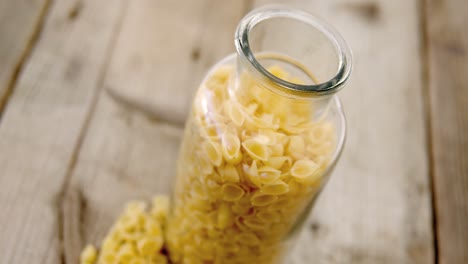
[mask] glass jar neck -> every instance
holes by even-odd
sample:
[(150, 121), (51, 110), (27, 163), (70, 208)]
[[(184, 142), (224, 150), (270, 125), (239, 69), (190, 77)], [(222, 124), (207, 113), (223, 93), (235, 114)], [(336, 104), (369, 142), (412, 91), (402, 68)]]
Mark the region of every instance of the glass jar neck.
[(235, 42), (238, 55), (237, 62), (237, 90), (244, 79), (251, 81), (282, 96), (301, 100), (326, 101), (346, 84), (351, 70), (351, 53), (345, 42), (337, 32), (324, 22), (311, 15), (298, 10), (281, 7), (268, 7), (262, 9), (258, 9), (245, 16), (238, 25), (235, 37)]

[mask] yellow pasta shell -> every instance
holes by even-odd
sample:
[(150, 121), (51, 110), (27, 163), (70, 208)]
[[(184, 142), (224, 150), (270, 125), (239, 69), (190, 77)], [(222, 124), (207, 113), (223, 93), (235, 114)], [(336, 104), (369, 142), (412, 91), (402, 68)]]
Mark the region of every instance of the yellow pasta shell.
[(271, 184), (263, 186), (261, 190), (261, 192), (265, 194), (278, 195), (284, 194), (288, 192), (289, 190), (289, 185), (282, 181), (278, 181)]
[(290, 164), (292, 163), (292, 158), (287, 156), (282, 156), (280, 157), (270, 157), (265, 163), (266, 165), (278, 170), (282, 167), (285, 163)]
[(303, 138), (299, 136), (291, 136), (288, 144), (286, 149), (286, 153), (290, 156), (296, 159), (299, 159), (303, 157), (305, 152), (305, 142)]
[(223, 155), (227, 162), (231, 164), (235, 164), (239, 163), (242, 158), (242, 154), (240, 152), (240, 146), (241, 146), (239, 138), (237, 136), (230, 133), (225, 133), (222, 137), (222, 151)]
[(245, 193), (245, 192), (242, 188), (237, 185), (227, 183), (229, 184), (224, 184), (222, 188), (223, 198), (224, 200), (229, 201), (236, 201), (240, 199)]
[(253, 139), (248, 139), (241, 144), (249, 156), (256, 160), (266, 161), (269, 157), (270, 155), (268, 147), (257, 140)]
[(226, 182), (236, 183), (240, 181), (240, 177), (238, 172), (235, 166), (228, 164), (222, 168), (221, 171), (220, 170), (222, 180)]
[(216, 166), (220, 166), (222, 162), (222, 153), (220, 144), (213, 141), (208, 140), (203, 143), (202, 148), (206, 156), (211, 163)]
[(260, 183), (259, 177), (257, 165), (256, 161), (254, 160), (251, 165), (250, 168), (247, 164), (243, 164), (243, 169), (246, 177), (249, 181), (250, 182), (256, 186), (259, 187), (261, 186), (261, 181)]
[(243, 125), (245, 119), (245, 115), (237, 104), (238, 103), (228, 101), (225, 105), (225, 111), (227, 115), (235, 125), (239, 127)]
[(298, 182), (307, 183), (313, 183), (320, 179), (319, 170), (320, 167), (314, 162), (310, 160), (299, 160), (294, 163), (294, 164), (290, 171), (292, 177), (293, 176)]
[(273, 223), (271, 222), (277, 223), (281, 221), (281, 214), (275, 211), (274, 212), (266, 211), (262, 211), (258, 213), (257, 212), (257, 216), (260, 221), (268, 223)]
[(273, 195), (258, 193), (257, 193), (252, 196), (251, 201), (252, 205), (257, 206), (265, 206), (270, 204), (277, 200), (278, 198), (277, 196)]
[(258, 177), (260, 183), (265, 184), (269, 184), (274, 182), (278, 180), (281, 176), (281, 171), (278, 170), (268, 166), (266, 166), (259, 168), (258, 171), (259, 176)]

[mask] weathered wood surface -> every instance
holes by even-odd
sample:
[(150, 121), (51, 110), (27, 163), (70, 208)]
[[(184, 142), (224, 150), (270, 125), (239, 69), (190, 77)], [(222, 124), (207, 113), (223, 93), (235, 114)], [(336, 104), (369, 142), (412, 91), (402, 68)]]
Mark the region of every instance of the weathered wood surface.
[(64, 184), (89, 111), (94, 100), (103, 67), (106, 65), (107, 51), (113, 44), (113, 37), (121, 9), (119, 4), (108, 5), (108, 1), (94, 0), (83, 1), (78, 7), (75, 0), (54, 1), (49, 12), (43, 31), (31, 57), (25, 64), (6, 107), (0, 125), (0, 214), (0, 263), (61, 263), (61, 221), (59, 215), (62, 189)]
[[(0, 121), (0, 238), (0, 263), (76, 263), (79, 252), (86, 242), (98, 244), (128, 199), (148, 199), (155, 193), (169, 192), (183, 124), (195, 89), (209, 67), (233, 50), (233, 32), (239, 20), (250, 8), (270, 3), (283, 3), (318, 14), (337, 27), (354, 50), (355, 66), (351, 82), (341, 93), (348, 119), (348, 140), (341, 161), (318, 203), (293, 255), (295, 263), (435, 263), (435, 257), (427, 151), (433, 150), (433, 169), (436, 205), (436, 220), (440, 263), (466, 263), (467, 215), (466, 137), (467, 112), (466, 105), (465, 50), (467, 46), (463, 1), (427, 1), (427, 15), (420, 17), (421, 3), (416, 0), (358, 2), (349, 0), (291, 1), (258, 0), (228, 1), (202, 0), (182, 2), (165, 0), (115, 1), (94, 0), (80, 1), (53, 1), (40, 37), (29, 60), (5, 51), (1, 39), (0, 54), (11, 56), (8, 69), (18, 62), (21, 70), (17, 83), (14, 70), (6, 73), (0, 80), (14, 91)], [(428, 26), (429, 76), (431, 112), (432, 149), (426, 143), (423, 101), (423, 77), (425, 45), (421, 29)], [(29, 50), (27, 33), (16, 40), (16, 55)], [(1, 9), (4, 1), (0, 0), (0, 20), (8, 13)]]
[(24, 61), (30, 53), (41, 28), (42, 22), (48, 8), (49, 0), (18, 1), (4, 0), (0, 0), (0, 91), (0, 116), (9, 95), (10, 95), (19, 71)]
[(439, 263), (443, 264), (460, 263), (468, 263), (468, 80), (467, 76), (468, 70), (468, 6), (465, 0), (448, 0), (442, 1), (428, 0), (426, 9), (428, 50), (428, 81), (430, 104), (432, 154), (434, 191)]

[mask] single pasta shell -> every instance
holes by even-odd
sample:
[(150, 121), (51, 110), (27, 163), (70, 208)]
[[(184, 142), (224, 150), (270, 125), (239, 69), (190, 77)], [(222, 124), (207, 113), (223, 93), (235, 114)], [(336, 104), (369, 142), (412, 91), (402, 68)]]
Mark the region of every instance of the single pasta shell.
[(225, 105), (225, 110), (226, 114), (232, 121), (235, 125), (239, 127), (243, 125), (245, 119), (245, 115), (237, 104), (238, 103), (228, 101)]
[(259, 175), (256, 161), (254, 160), (251, 165), (250, 168), (247, 164), (243, 164), (243, 169), (246, 177), (248, 181), (249, 181), (256, 186), (259, 187), (261, 186), (261, 183), (259, 179)]
[(291, 164), (292, 162), (292, 158), (287, 156), (282, 156), (280, 157), (272, 157), (268, 159), (265, 163), (266, 165), (278, 170), (286, 163)]
[(259, 231), (264, 230), (269, 228), (268, 222), (269, 224), (271, 221), (271, 219), (270, 219), (266, 221), (261, 221), (260, 219), (254, 218), (248, 218), (243, 221), (244, 225), (248, 227), (252, 230)]
[(279, 195), (287, 193), (289, 190), (289, 185), (282, 181), (277, 181), (272, 184), (266, 185), (262, 187), (261, 192), (265, 194), (275, 195)]
[(257, 218), (262, 222), (270, 223), (272, 222), (277, 223), (281, 222), (281, 214), (275, 211), (262, 211), (257, 213)]
[(270, 155), (268, 147), (257, 140), (253, 139), (248, 139), (241, 144), (249, 156), (256, 160), (266, 161), (269, 157)]
[[(204, 151), (199, 151), (201, 152), (197, 152), (198, 156), (193, 158), (199, 163), (200, 167), (200, 168), (203, 173), (208, 175), (209, 174), (213, 173), (214, 170), (213, 165), (208, 157), (202, 152)], [(198, 175), (194, 174), (193, 177), (198, 177)]]
[(273, 195), (258, 193), (257, 193), (252, 196), (251, 201), (252, 205), (257, 206), (265, 206), (270, 204), (277, 200), (278, 198), (277, 196)]
[(312, 184), (320, 180), (320, 169), (319, 165), (314, 162), (310, 160), (299, 160), (294, 163), (294, 164), (290, 171), (292, 177), (293, 176), (296, 180), (296, 181), (309, 184)]
[(222, 137), (222, 151), (223, 155), (227, 162), (231, 163), (232, 165), (233, 161), (235, 161), (239, 162), (238, 157), (241, 156), (240, 150), (240, 146), (241, 146), (239, 138), (235, 135), (231, 133), (224, 133)]
[(220, 166), (222, 162), (222, 154), (221, 147), (219, 143), (212, 141), (208, 140), (203, 143), (202, 148), (206, 156), (211, 163), (216, 166)]
[(216, 123), (218, 124), (212, 124), (200, 125), (200, 133), (203, 138), (212, 140), (215, 139), (219, 139), (220, 135), (222, 135), (222, 132), (227, 130), (227, 126), (225, 124), (221, 123)]
[(242, 188), (237, 185), (228, 183), (229, 184), (224, 184), (222, 188), (223, 198), (224, 200), (229, 201), (236, 201), (240, 199), (245, 193), (245, 192)]
[(271, 146), (271, 151), (273, 156), (282, 156), (284, 153), (284, 145), (282, 143), (278, 143)]
[(258, 169), (258, 178), (260, 183), (265, 184), (269, 184), (274, 182), (278, 180), (281, 176), (281, 171), (278, 170), (268, 166), (264, 166)]
[(263, 114), (261, 117), (257, 117), (253, 115), (247, 116), (244, 123), (246, 128), (251, 129), (249, 130), (264, 129), (275, 129), (275, 130), (279, 128), (279, 122), (270, 115), (266, 114), (268, 115)]
[(304, 156), (305, 150), (305, 142), (303, 138), (299, 136), (291, 136), (289, 142), (289, 143), (286, 149), (286, 153), (290, 156), (296, 159), (302, 158)]
[(329, 122), (322, 122), (319, 124), (315, 125), (309, 129), (308, 135), (308, 139), (311, 144), (319, 145), (323, 142), (326, 141), (330, 141), (335, 133), (333, 125)]
[(226, 182), (236, 183), (240, 181), (240, 177), (238, 172), (235, 166), (228, 164), (224, 167), (223, 167), (220, 173), (221, 173), (222, 180)]

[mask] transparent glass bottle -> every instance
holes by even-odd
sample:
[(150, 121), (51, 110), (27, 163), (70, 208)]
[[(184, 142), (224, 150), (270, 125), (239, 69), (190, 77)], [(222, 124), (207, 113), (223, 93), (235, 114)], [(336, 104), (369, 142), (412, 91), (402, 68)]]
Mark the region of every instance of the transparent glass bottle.
[(342, 150), (345, 137), (345, 121), (339, 98), (334, 94), (346, 84), (351, 71), (351, 54), (344, 41), (336, 31), (322, 21), (302, 11), (281, 7), (269, 7), (252, 11), (242, 19), (238, 26), (235, 38), (237, 53), (227, 57), (213, 67), (202, 82), (194, 101), (192, 111), (187, 121), (179, 158), (173, 197), (173, 206), (167, 232), (168, 249), (173, 263), (281, 263), (297, 233), (300, 229), (322, 187), (326, 182)]

